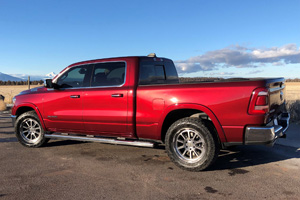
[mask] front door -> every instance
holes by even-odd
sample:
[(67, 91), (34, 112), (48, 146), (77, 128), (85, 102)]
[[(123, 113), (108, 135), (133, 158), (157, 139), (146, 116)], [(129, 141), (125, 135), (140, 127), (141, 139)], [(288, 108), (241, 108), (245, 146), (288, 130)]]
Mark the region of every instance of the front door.
[(72, 133), (73, 132), (85, 132), (84, 128), (82, 116), (83, 108), (82, 99), (84, 92), (85, 87), (89, 86), (89, 82), (93, 65), (83, 65), (81, 66), (73, 67), (68, 70), (58, 78), (56, 82), (59, 86), (59, 89), (48, 89), (48, 90), (44, 97), (43, 104), (43, 113), (44, 121), (46, 126), (49, 131), (56, 131)]

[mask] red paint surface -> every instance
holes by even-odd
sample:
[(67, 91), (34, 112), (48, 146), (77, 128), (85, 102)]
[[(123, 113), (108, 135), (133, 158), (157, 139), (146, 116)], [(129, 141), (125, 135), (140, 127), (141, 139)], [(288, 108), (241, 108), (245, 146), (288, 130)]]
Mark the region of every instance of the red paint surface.
[[(267, 115), (252, 115), (248, 114), (249, 105), (252, 92), (259, 87), (266, 87), (266, 83), (262, 81), (218, 82), (191, 84), (158, 85), (144, 86), (138, 86), (138, 61), (139, 57), (123, 57), (119, 58), (102, 59), (77, 63), (71, 65), (61, 72), (71, 67), (83, 64), (114, 61), (123, 61), (127, 63), (126, 80), (124, 85), (120, 87), (100, 88), (90, 88), (58, 90), (42, 88), (36, 90), (26, 91), (23, 94), (16, 97), (16, 102), (12, 110), (12, 114), (16, 115), (17, 111), (24, 106), (28, 106), (36, 111), (40, 119), (45, 130), (75, 133), (82, 133), (111, 136), (119, 136), (131, 138), (144, 138), (157, 140), (161, 139), (162, 126), (166, 116), (172, 111), (180, 109), (193, 109), (207, 114), (212, 121), (218, 133), (221, 142), (243, 142), (244, 127), (247, 125), (262, 125), (266, 123)], [(279, 102), (279, 92), (275, 92), (271, 99), (271, 106), (275, 108), (282, 102)], [(113, 98), (111, 94), (122, 94), (122, 97)], [(70, 98), (71, 95), (80, 95), (80, 98)]]

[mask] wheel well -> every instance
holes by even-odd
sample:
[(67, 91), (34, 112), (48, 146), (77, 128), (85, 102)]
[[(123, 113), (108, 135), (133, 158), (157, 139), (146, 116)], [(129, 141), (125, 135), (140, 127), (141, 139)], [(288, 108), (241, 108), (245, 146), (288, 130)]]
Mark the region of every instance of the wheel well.
[[(211, 120), (205, 112), (199, 110), (191, 109), (178, 109), (180, 110), (175, 110), (170, 112), (166, 117), (163, 123), (162, 129), (161, 132), (161, 139), (164, 144), (165, 142), (165, 136), (168, 129), (174, 122), (180, 119), (187, 117), (195, 117), (203, 119), (207, 122), (208, 121), (212, 122), (211, 121)], [(218, 135), (214, 126), (213, 123), (211, 123), (214, 128), (214, 133), (215, 131), (217, 138), (218, 136)]]
[(18, 108), (17, 112), (16, 110), (16, 115), (17, 117), (26, 112), (30, 111), (34, 111), (34, 109), (30, 107), (25, 106), (23, 107)]

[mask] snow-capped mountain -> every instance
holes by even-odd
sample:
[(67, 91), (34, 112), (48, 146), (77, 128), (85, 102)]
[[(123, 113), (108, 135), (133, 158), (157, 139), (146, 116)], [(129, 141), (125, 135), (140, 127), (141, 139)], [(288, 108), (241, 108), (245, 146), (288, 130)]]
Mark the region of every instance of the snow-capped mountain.
[(53, 78), (57, 75), (53, 72), (51, 72), (47, 74), (46, 73), (45, 77), (49, 78)]
[(9, 81), (7, 80), (14, 81), (23, 81), (28, 79), (28, 76), (30, 76), (30, 80), (33, 81), (37, 81), (42, 80), (55, 78), (54, 77), (57, 75), (53, 72), (49, 73), (45, 75), (36, 75), (20, 74), (5, 74), (0, 72), (0, 80), (5, 81)]

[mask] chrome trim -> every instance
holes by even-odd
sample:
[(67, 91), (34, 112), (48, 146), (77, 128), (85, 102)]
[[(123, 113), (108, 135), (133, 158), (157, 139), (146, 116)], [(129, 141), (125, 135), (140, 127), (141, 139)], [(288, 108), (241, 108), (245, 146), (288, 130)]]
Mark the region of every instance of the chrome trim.
[(270, 93), (281, 90), (285, 88), (285, 85), (280, 86), (282, 87), (270, 88), (269, 87), (269, 91)]
[(245, 133), (245, 143), (246, 145), (253, 144), (267, 144), (274, 140), (275, 138), (275, 132), (274, 127), (247, 127)]
[(17, 116), (15, 115), (11, 115), (12, 121), (12, 123), (13, 127), (14, 127)]
[(122, 145), (135, 146), (144, 147), (148, 147), (152, 148), (154, 145), (154, 143), (142, 141), (134, 140), (119, 140), (115, 139), (98, 137), (82, 136), (65, 135), (55, 134), (45, 134), (45, 137), (48, 138), (54, 138), (67, 140), (71, 140), (86, 141), (103, 143), (114, 144)]
[(124, 96), (122, 95), (124, 94), (112, 94), (111, 97), (119, 97), (119, 98)]
[(80, 95), (71, 95), (70, 98), (80, 98)]
[(260, 144), (273, 146), (276, 140), (277, 139), (281, 137), (284, 137), (285, 134), (284, 134), (287, 130), (289, 126), (289, 123), (290, 117), (289, 113), (282, 113), (279, 118), (278, 121), (278, 125), (269, 126), (255, 127), (246, 127), (245, 134), (244, 143), (247, 145), (258, 145)]
[(125, 68), (124, 81), (123, 83), (119, 85), (107, 86), (96, 86), (90, 87), (92, 86), (86, 87), (80, 87), (66, 88), (62, 88), (62, 90), (77, 89), (86, 89), (103, 88), (120, 87), (121, 87), (126, 83), (127, 73), (127, 62), (125, 60), (122, 60), (118, 61), (112, 61), (98, 62), (86, 64), (75, 65), (69, 68), (67, 68), (58, 74), (56, 78), (51, 82), (56, 83), (57, 79), (61, 76), (66, 72), (73, 68), (73, 67), (77, 67), (85, 65), (89, 65), (103, 63), (109, 63), (120, 62), (124, 62), (125, 64)]

